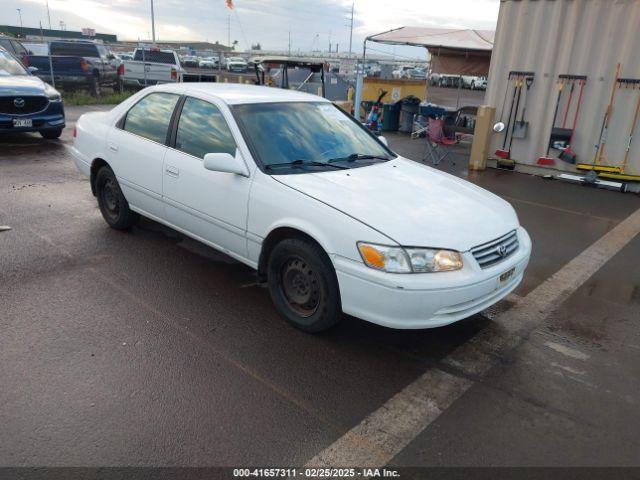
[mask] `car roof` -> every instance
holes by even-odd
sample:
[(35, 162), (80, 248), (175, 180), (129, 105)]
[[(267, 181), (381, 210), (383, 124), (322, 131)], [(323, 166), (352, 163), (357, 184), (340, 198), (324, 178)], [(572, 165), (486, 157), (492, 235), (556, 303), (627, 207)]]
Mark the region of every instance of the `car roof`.
[(184, 94), (200, 94), (209, 95), (231, 105), (261, 103), (280, 102), (330, 102), (327, 100), (318, 96), (302, 92), (277, 88), (273, 87), (227, 83), (190, 83), (181, 83), (165, 84), (153, 87), (157, 91), (162, 91), (179, 93)]

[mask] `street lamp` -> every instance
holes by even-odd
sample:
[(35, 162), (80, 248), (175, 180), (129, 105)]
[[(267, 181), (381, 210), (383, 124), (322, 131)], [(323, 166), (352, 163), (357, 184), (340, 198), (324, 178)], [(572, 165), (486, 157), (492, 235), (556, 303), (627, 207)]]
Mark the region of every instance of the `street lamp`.
[(151, 14), (152, 34), (152, 42), (155, 46), (156, 39), (155, 34), (155, 29), (154, 10), (154, 4), (153, 0), (150, 0), (151, 4)]
[(19, 8), (15, 9), (17, 10), (19, 18), (20, 28), (20, 32), (22, 38), (23, 36), (23, 26), (21, 14), (21, 9)]

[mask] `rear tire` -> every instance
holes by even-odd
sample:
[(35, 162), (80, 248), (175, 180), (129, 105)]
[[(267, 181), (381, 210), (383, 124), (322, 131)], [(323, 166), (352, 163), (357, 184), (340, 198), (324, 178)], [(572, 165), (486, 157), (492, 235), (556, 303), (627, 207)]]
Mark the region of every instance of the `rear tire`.
[(136, 223), (139, 217), (137, 213), (132, 211), (121, 190), (113, 171), (108, 166), (104, 166), (97, 172), (95, 183), (95, 189), (100, 209), (103, 217), (109, 226), (115, 229), (122, 230), (128, 229)]
[(52, 140), (57, 139), (60, 137), (62, 133), (62, 129), (57, 129), (55, 130), (44, 130), (39, 132), (43, 138)]
[(267, 267), (267, 281), (271, 297), (278, 311), (289, 323), (306, 332), (314, 333), (329, 329), (340, 321), (342, 313), (338, 283), (333, 266), (323, 249), (317, 244), (302, 239), (293, 238), (283, 240), (275, 246), (270, 255)]

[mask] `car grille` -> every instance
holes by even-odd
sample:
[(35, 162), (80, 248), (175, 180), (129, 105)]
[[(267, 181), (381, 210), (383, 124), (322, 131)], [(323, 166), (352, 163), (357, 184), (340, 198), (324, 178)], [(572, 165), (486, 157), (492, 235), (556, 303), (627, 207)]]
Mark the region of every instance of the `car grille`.
[(518, 249), (519, 245), (517, 234), (515, 230), (505, 235), (494, 240), (475, 247), (471, 249), (471, 252), (481, 268), (487, 268), (502, 261), (510, 256)]
[(5, 96), (0, 98), (0, 113), (12, 115), (25, 115), (39, 112), (45, 109), (49, 102), (48, 98), (44, 96)]

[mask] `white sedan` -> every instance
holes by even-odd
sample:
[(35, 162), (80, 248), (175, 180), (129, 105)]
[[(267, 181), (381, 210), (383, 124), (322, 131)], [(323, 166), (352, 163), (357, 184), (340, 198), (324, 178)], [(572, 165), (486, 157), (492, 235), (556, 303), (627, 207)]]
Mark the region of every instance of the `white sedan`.
[(259, 279), (267, 283), (275, 306), (285, 319), (305, 331), (316, 332), (338, 323), (343, 312), (385, 326), (407, 329), (435, 327), (458, 321), (484, 309), (508, 295), (521, 281), (531, 253), (531, 241), (508, 202), (466, 181), (396, 155), (379, 139), (327, 100), (303, 93), (266, 87), (227, 84), (181, 83), (146, 88), (109, 111), (83, 114), (75, 127), (72, 151), (77, 167), (90, 178), (90, 184), (106, 222), (115, 229), (129, 229), (141, 214), (222, 251), (257, 270)]

